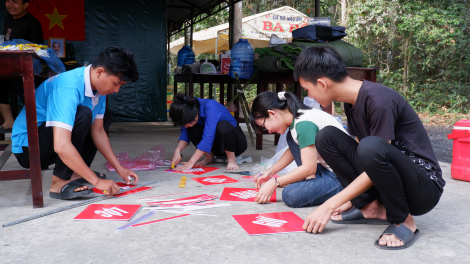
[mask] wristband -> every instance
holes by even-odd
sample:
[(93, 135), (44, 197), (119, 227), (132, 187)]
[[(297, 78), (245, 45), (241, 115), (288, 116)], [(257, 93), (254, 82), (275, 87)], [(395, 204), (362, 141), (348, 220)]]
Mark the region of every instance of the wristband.
[(279, 189), (281, 187), (279, 181), (278, 183), (278, 179), (277, 178), (273, 178), (275, 179), (275, 184)]

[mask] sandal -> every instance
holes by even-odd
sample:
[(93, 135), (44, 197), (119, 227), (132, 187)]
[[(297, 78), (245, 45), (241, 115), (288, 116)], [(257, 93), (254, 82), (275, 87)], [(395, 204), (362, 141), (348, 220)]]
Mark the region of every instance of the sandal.
[(77, 192), (74, 192), (75, 189), (84, 185), (76, 181), (71, 181), (64, 185), (59, 193), (54, 193), (50, 192), (49, 195), (50, 198), (58, 199), (62, 199), (66, 200), (75, 198), (83, 196), (91, 193), (94, 192), (90, 189), (85, 190)]
[(342, 217), (342, 220), (330, 220), (334, 223), (339, 224), (361, 224), (380, 225), (388, 225), (389, 223), (385, 220), (373, 218), (364, 218), (364, 216), (361, 211), (361, 210), (353, 206), (352, 208), (347, 211), (341, 213)]
[[(97, 176), (98, 178), (102, 179), (106, 179), (106, 175), (104, 173), (101, 177), (101, 174), (99, 172), (95, 171), (93, 171)], [(82, 184), (85, 183), (89, 183), (86, 179), (83, 178), (75, 180), (75, 182), (82, 183)]]
[(375, 241), (375, 246), (381, 249), (390, 250), (397, 250), (404, 249), (409, 247), (417, 240), (420, 235), (420, 232), (417, 228), (414, 233), (408, 228), (404, 225), (402, 224), (398, 227), (394, 224), (390, 224), (385, 230), (380, 237), (381, 237), (385, 234), (393, 234), (397, 238), (404, 242), (403, 246), (396, 247), (384, 246), (380, 245), (379, 242), (380, 238)]

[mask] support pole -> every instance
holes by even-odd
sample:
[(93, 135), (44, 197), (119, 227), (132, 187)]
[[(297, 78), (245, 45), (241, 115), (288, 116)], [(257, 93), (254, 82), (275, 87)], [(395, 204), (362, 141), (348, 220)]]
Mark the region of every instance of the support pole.
[(234, 8), (233, 35), (232, 45), (233, 45), (238, 42), (241, 37), (242, 39), (242, 16), (243, 18), (242, 11), (242, 1), (241, 1), (234, 4)]
[(315, 17), (319, 17), (321, 16), (320, 1), (321, 0), (315, 0)]

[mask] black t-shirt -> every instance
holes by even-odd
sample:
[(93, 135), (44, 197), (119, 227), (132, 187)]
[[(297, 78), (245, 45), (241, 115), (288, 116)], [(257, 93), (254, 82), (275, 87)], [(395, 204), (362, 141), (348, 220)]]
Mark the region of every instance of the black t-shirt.
[(37, 44), (44, 44), (43, 34), (40, 22), (32, 15), (29, 13), (15, 20), (11, 14), (7, 14), (5, 18), (4, 23), (3, 35), (5, 35), (4, 40), (6, 41), (16, 39), (24, 39)]
[(381, 84), (371, 82), (367, 81), (363, 81), (356, 102), (353, 106), (347, 103), (344, 104), (345, 111), (348, 123), (348, 132), (357, 137), (359, 141), (368, 136), (377, 136), (382, 138), (387, 141), (391, 139), (391, 144), (397, 148), (414, 162), (420, 165), (422, 169), (427, 171), (427, 174), (438, 186), (442, 191), (445, 183), (442, 177), (442, 173), (428, 136), (421, 121), (416, 113), (404, 98), (395, 91)]

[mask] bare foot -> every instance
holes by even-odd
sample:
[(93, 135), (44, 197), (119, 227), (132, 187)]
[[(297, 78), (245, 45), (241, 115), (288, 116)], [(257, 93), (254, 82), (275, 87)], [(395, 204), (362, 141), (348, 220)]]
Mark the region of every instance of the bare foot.
[(332, 215), (339, 215), (343, 212), (345, 212), (352, 208), (353, 206), (353, 204), (349, 201), (347, 201), (347, 202), (340, 206), (334, 211)]
[(214, 155), (212, 152), (208, 154), (206, 153), (204, 154), (205, 158), (203, 160), (196, 163), (195, 166), (205, 166), (209, 164), (214, 162), (215, 158), (214, 159)]
[(0, 126), (1, 126), (5, 129), (11, 129), (13, 128), (13, 124), (15, 123), (11, 122), (6, 122), (6, 121), (1, 125)]
[(236, 162), (236, 157), (234, 152), (226, 151), (225, 152), (227, 156), (227, 170), (239, 170), (238, 164)]
[[(51, 193), (60, 193), (61, 190), (64, 185), (74, 180), (81, 178), (82, 177), (75, 173), (74, 173), (71, 178), (70, 180), (64, 180), (58, 177), (53, 175), (50, 190)], [(89, 189), (87, 188), (89, 187), (85, 185), (75, 188), (74, 191), (74, 192), (78, 192)]]
[[(376, 200), (372, 202), (360, 209), (362, 213), (366, 219), (368, 218), (381, 219), (386, 220), (386, 214), (385, 207)], [(337, 214), (332, 214), (331, 219), (331, 220), (340, 221), (342, 220), (342, 216), (341, 213), (335, 213)], [(344, 204), (338, 208), (344, 209), (347, 207), (344, 205), (348, 204), (346, 203)], [(344, 208), (341, 207), (345, 206)], [(351, 206), (352, 208), (352, 203)]]
[[(404, 242), (399, 239), (394, 235), (390, 234), (384, 234), (379, 240), (379, 245), (383, 246), (392, 247), (399, 247), (404, 245)], [(406, 222), (401, 223), (404, 225), (408, 228), (413, 232), (417, 231), (416, 230), (416, 224), (412, 216), (409, 214), (405, 221)], [(399, 225), (396, 226), (400, 226), (400, 223)]]

